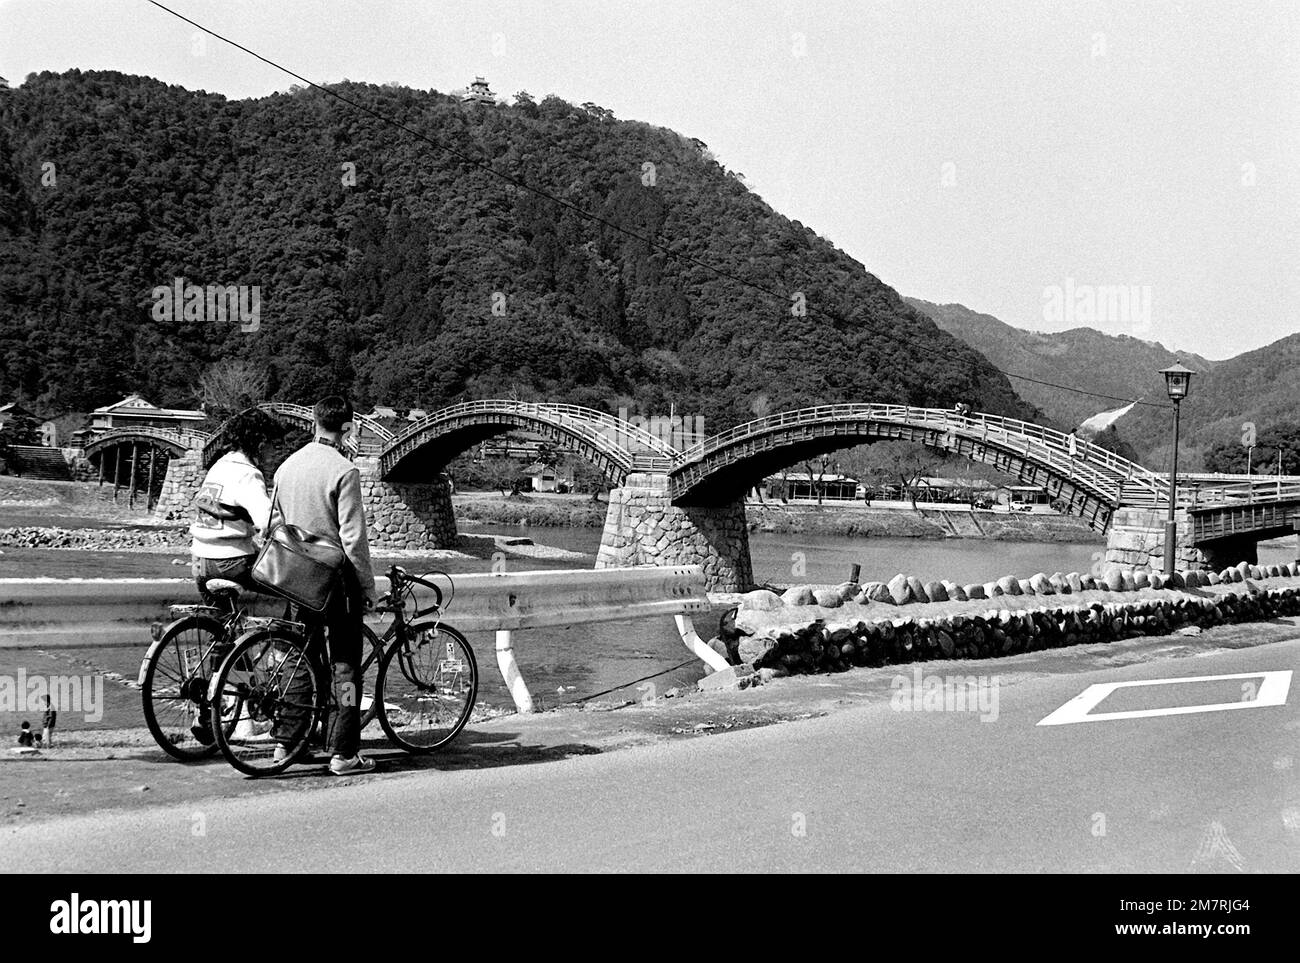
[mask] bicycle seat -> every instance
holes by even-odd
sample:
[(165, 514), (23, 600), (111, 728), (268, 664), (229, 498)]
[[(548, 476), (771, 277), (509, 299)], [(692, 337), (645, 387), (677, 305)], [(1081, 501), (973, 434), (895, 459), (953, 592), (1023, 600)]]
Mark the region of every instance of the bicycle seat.
[(239, 583), (229, 580), (218, 578), (207, 579), (205, 586), (206, 590), (211, 593), (224, 592), (232, 592), (236, 595), (240, 594), (244, 591), (245, 587)]

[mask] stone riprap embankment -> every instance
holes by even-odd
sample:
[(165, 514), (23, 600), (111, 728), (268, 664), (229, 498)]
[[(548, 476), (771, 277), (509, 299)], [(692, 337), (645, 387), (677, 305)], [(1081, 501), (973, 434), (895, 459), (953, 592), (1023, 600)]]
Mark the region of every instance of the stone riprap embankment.
[[(1158, 574), (1143, 572), (1116, 573), (1109, 580), (1074, 574), (1017, 579), (1009, 577), (983, 585), (959, 586), (950, 582), (924, 583), (904, 575), (885, 583), (817, 588), (799, 585), (780, 596), (765, 589), (741, 595), (737, 626), (753, 634), (738, 641), (739, 660), (768, 676), (840, 671), (856, 666), (878, 666), (928, 660), (985, 658), (1055, 647), (1111, 641), (1300, 614), (1300, 566), (1252, 566), (1244, 564), (1220, 573), (1179, 572), (1167, 583)], [(725, 644), (716, 639), (709, 643), (725, 656)]]
[(18, 527), (0, 529), (0, 546), (43, 549), (78, 549), (94, 551), (119, 551), (165, 549), (188, 549), (190, 539), (187, 529), (178, 527), (120, 528), (96, 528)]

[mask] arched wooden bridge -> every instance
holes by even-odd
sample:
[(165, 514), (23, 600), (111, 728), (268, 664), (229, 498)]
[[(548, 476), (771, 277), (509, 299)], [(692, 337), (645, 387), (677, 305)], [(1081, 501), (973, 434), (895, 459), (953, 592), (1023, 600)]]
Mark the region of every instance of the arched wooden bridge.
[[(592, 462), (615, 488), (637, 473), (641, 483), (660, 486), (675, 506), (711, 506), (735, 502), (764, 477), (805, 459), (860, 444), (883, 440), (908, 441), (984, 463), (1031, 484), (1039, 484), (1070, 513), (1085, 518), (1094, 529), (1105, 532), (1120, 507), (1167, 509), (1170, 494), (1167, 477), (1073, 436), (1035, 424), (994, 415), (888, 404), (841, 404), (817, 406), (768, 416), (728, 429), (682, 452), (650, 432), (603, 412), (578, 406), (505, 400), (484, 400), (451, 405), (395, 433), (380, 423), (360, 415), (352, 453), (376, 457), (378, 476), (386, 481), (414, 483), (433, 478), (449, 461), (490, 437), (512, 431), (530, 432)], [(1300, 509), (1300, 478), (1185, 474), (1179, 478), (1178, 507), (1189, 515), (1197, 542), (1256, 533), (1286, 533)], [(151, 446), (170, 457), (198, 447), (205, 467), (221, 455), (229, 422), (210, 434), (152, 429), (123, 429), (102, 433), (85, 449), (88, 456), (100, 456), (116, 448), (120, 462), (123, 446)], [(310, 427), (312, 419), (310, 407), (268, 402), (256, 407), (282, 423)]]

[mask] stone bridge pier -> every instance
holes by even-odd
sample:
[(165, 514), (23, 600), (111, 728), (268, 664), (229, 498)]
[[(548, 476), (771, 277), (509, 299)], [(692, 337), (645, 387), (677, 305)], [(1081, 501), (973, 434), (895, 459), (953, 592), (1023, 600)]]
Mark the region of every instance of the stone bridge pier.
[[(378, 458), (358, 457), (353, 460), (359, 470), (366, 513), (369, 542), (372, 550), (455, 548), (458, 543), (458, 534), (452, 506), (449, 483), (443, 475), (430, 482), (407, 483), (381, 481)], [(202, 463), (202, 449), (192, 449), (170, 460), (160, 497), (155, 507), (155, 516), (161, 519), (189, 519), (193, 511), (193, 501), (206, 473)]]
[[(1129, 507), (1114, 510), (1108, 530), (1105, 565), (1128, 569), (1146, 567), (1159, 571), (1164, 565), (1164, 528), (1167, 514), (1164, 510)], [(1244, 561), (1254, 565), (1258, 561), (1257, 538), (1249, 534), (1216, 539), (1198, 544), (1191, 541), (1192, 521), (1187, 511), (1179, 509), (1175, 513), (1178, 537), (1174, 564), (1178, 570), (1221, 570)]]
[(713, 591), (747, 591), (754, 585), (744, 505), (741, 500), (718, 506), (678, 506), (670, 503), (667, 475), (631, 473), (623, 486), (610, 490), (608, 511), (595, 567), (701, 565), (705, 573), (707, 588)]

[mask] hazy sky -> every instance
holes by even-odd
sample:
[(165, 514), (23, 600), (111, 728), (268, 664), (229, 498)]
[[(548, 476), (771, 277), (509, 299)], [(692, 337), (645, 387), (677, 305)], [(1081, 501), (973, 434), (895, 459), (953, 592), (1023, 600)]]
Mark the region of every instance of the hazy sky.
[[(653, 0), (588, 2), (400, 2), (172, 0), (168, 5), (317, 81), (363, 80), (450, 91), (483, 74), (497, 93), (555, 94), (698, 137), (774, 207), (827, 237), (900, 292), (938, 302), (956, 301), (1024, 327), (1051, 331), (1084, 323), (1221, 359), (1300, 330), (1300, 3), (1032, 2), (750, 2)], [(0, 3), (0, 73), (16, 85), (32, 70), (111, 68), (239, 98), (286, 88), (292, 80), (212, 38), (196, 46), (193, 29), (141, 0), (12, 0)]]

